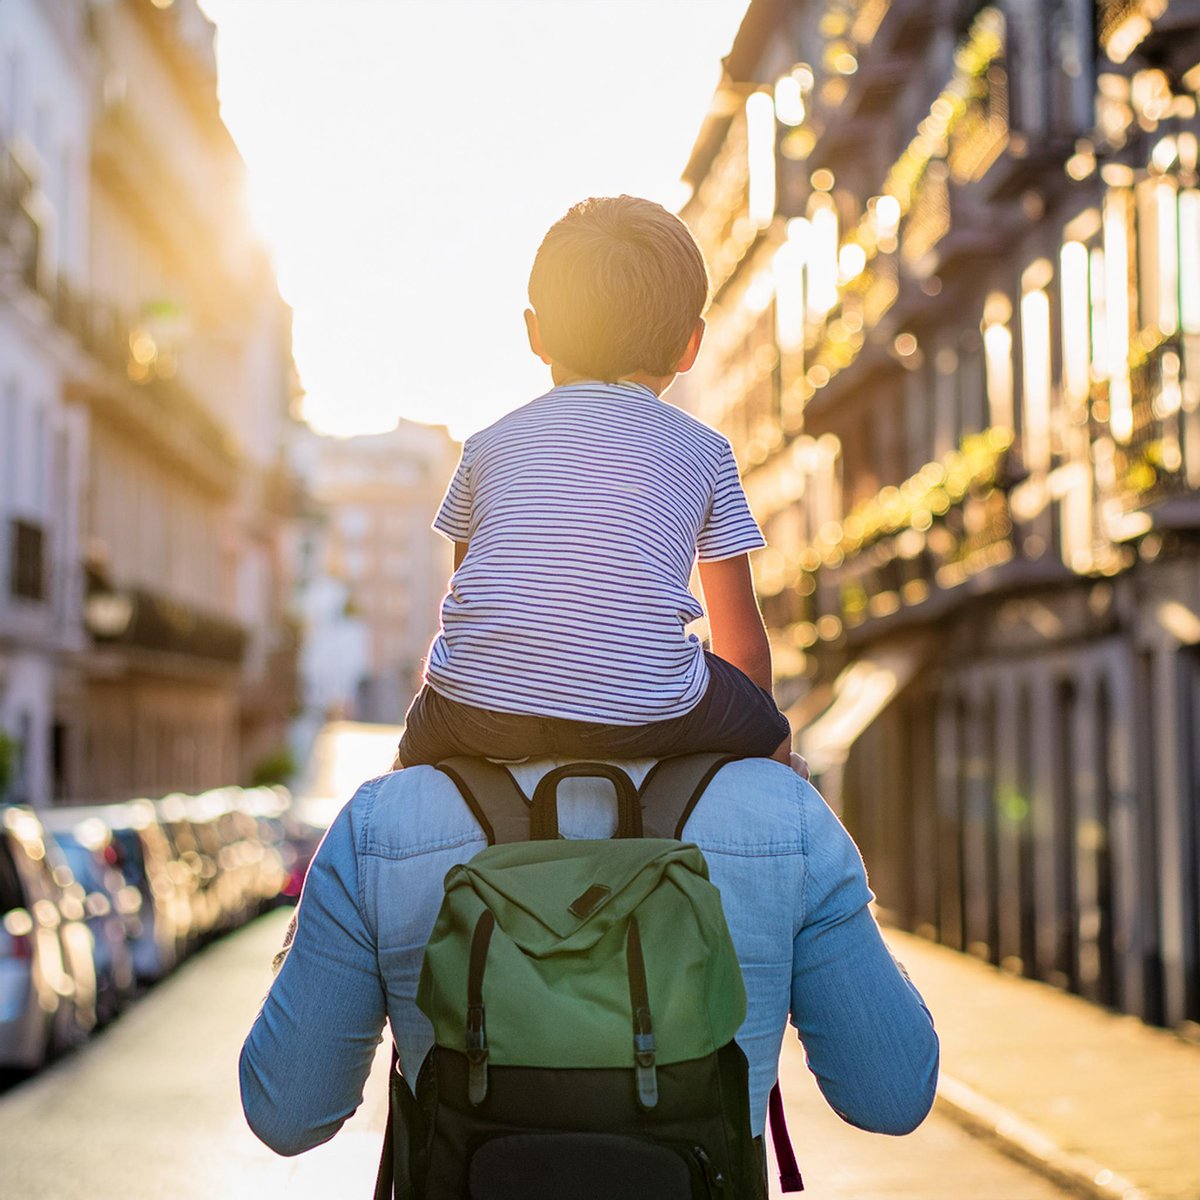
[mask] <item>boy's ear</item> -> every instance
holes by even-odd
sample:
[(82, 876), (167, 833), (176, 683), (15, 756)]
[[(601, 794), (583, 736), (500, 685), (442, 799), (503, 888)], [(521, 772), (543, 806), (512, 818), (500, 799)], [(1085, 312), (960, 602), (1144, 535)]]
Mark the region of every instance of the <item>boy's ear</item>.
[(526, 308), (523, 315), (525, 321), (530, 348), (535, 355), (548, 365), (552, 365), (552, 360), (545, 351), (542, 342), (536, 314), (531, 308)]
[(699, 353), (706, 327), (704, 320), (700, 318), (690, 337), (684, 352), (675, 367), (675, 374), (684, 373), (692, 367)]

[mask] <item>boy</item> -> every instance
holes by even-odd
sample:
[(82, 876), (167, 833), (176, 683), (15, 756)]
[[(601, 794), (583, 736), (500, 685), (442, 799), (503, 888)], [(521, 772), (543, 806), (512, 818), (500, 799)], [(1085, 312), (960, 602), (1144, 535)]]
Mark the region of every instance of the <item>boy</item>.
[[(433, 764), (457, 754), (516, 759), (558, 755), (597, 758), (659, 757), (706, 750), (790, 759), (790, 727), (772, 700), (770, 648), (753, 590), (747, 554), (765, 544), (746, 502), (730, 445), (722, 435), (659, 398), (678, 373), (689, 370), (700, 348), (709, 281), (701, 252), (683, 222), (652, 202), (623, 196), (584, 200), (549, 230), (533, 262), (525, 318), (531, 350), (551, 368), (554, 389), (469, 438), (433, 527), (455, 542), (454, 571), (422, 688), (408, 712), (397, 765)], [(684, 627), (705, 614), (687, 587), (696, 554), (711, 634), (711, 654)]]

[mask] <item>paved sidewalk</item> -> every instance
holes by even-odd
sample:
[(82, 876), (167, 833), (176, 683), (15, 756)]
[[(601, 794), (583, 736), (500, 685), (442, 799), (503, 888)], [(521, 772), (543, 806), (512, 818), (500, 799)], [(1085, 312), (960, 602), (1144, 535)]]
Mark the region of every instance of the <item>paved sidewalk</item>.
[(929, 1004), (942, 1042), (942, 1079), (939, 1089), (939, 1109), (1063, 1185), (1104, 1200), (1200, 1200), (1200, 1047), (1130, 1017), (1118, 1016), (1045, 985), (1010, 976), (986, 964), (914, 936), (887, 929), (884, 936)]

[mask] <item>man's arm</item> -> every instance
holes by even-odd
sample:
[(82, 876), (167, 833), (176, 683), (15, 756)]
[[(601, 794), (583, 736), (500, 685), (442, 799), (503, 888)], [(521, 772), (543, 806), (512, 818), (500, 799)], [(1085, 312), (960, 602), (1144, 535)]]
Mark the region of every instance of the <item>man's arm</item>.
[(747, 553), (727, 558), (699, 562), (699, 573), (709, 625), (712, 652), (737, 667), (767, 692), (772, 690), (772, 670), (770, 646), (756, 597)]
[(455, 541), (454, 547), (453, 569), (456, 570), (460, 567), (466, 556), (470, 545), (466, 542)]
[(375, 942), (360, 912), (357, 861), (348, 804), (332, 824), (308, 871), (291, 946), (244, 1045), (239, 1065), (243, 1109), (253, 1133), (277, 1153), (294, 1156), (330, 1139), (359, 1106), (386, 1017), (385, 993), (378, 969)]
[(932, 1019), (918, 991), (889, 952), (868, 906), (872, 899), (859, 850), (825, 803), (810, 803), (805, 808), (809, 847), (808, 864), (793, 951), (791, 1018), (805, 1048), (807, 1061), (827, 1102), (847, 1122), (871, 1132), (899, 1135), (914, 1130), (927, 1115), (936, 1094), (940, 1048)]

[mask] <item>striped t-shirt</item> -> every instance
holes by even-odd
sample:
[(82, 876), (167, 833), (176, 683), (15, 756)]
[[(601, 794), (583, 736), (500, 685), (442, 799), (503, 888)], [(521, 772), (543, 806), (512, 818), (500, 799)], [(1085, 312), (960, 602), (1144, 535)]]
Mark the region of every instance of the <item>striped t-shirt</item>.
[(618, 725), (639, 725), (684, 715), (701, 699), (709, 680), (701, 644), (685, 627), (704, 613), (688, 586), (694, 561), (725, 559), (765, 545), (749, 509), (729, 442), (714, 430), (637, 384), (578, 383), (556, 388), (469, 438), (433, 527), (452, 540), (470, 544), (442, 606), (442, 627), (430, 650), (425, 679), (441, 695), (479, 708)]

